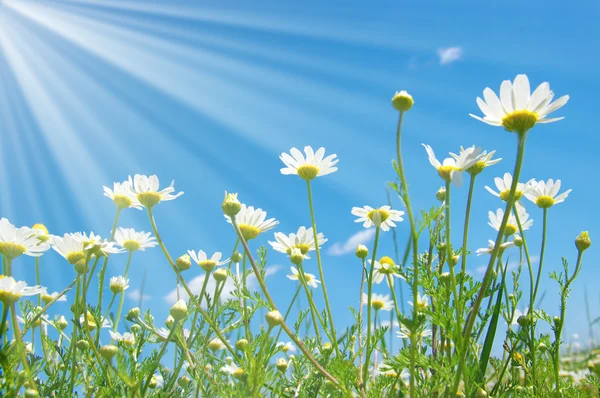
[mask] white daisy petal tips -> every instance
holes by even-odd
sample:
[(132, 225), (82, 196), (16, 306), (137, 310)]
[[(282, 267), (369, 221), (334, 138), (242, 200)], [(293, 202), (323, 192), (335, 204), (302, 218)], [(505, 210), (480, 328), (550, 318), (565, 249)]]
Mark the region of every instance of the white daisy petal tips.
[[(259, 208), (255, 209), (254, 207), (242, 204), (239, 213), (235, 216), (235, 220), (245, 240), (250, 240), (256, 238), (261, 233), (269, 230), (275, 227), (279, 222), (273, 218), (269, 219), (266, 219), (267, 213)], [(225, 215), (227, 222), (231, 223), (231, 219), (229, 216)]]
[[(513, 179), (511, 174), (507, 172), (504, 174), (503, 178), (497, 177), (494, 180), (498, 192), (494, 191), (493, 189), (488, 186), (485, 186), (486, 190), (491, 193), (491, 194), (500, 198), (506, 202), (508, 199)], [(517, 187), (515, 193), (515, 201), (518, 201), (531, 190), (536, 183), (533, 178), (525, 183), (517, 183)]]
[(396, 227), (395, 221), (399, 222), (403, 221), (404, 211), (392, 210), (391, 207), (386, 205), (375, 209), (369, 206), (359, 207), (353, 207), (351, 214), (360, 217), (354, 221), (357, 222), (362, 222), (364, 228), (379, 227), (384, 231), (388, 231), (390, 227)]
[(137, 199), (141, 205), (149, 209), (150, 209), (160, 202), (173, 200), (184, 194), (182, 192), (173, 195), (174, 190), (174, 181), (166, 188), (159, 190), (159, 180), (156, 175), (148, 176), (136, 174), (133, 179), (133, 185), (129, 185), (130, 195)]
[[(313, 231), (312, 227), (307, 229), (306, 227), (301, 226), (296, 233), (291, 233), (288, 235), (277, 231), (274, 235), (276, 242), (269, 241), (269, 243), (273, 248), (275, 250), (282, 253), (291, 254), (291, 250), (294, 248), (298, 248), (304, 256), (305, 259), (310, 259), (307, 255), (308, 252), (316, 250)], [(322, 233), (318, 233), (317, 237), (319, 246), (322, 246), (327, 240)]]
[(525, 193), (525, 197), (541, 208), (546, 209), (564, 201), (572, 190), (570, 189), (558, 195), (561, 185), (561, 181), (559, 180), (554, 181), (550, 178), (547, 182), (543, 181), (538, 182), (533, 185), (532, 189)]
[(17, 228), (5, 218), (0, 218), (0, 254), (5, 256), (6, 258), (13, 259), (24, 254), (30, 256), (37, 257), (41, 256), (44, 252), (50, 248), (49, 244), (38, 240), (39, 230), (33, 230), (28, 227), (23, 227)]
[(461, 148), (460, 155), (451, 154), (452, 157), (444, 159), (443, 162), (438, 161), (432, 148), (428, 145), (422, 144), (427, 153), (430, 164), (437, 170), (440, 177), (447, 182), (452, 182), (458, 186), (462, 186), (462, 172), (470, 168), (475, 165), (479, 158), (481, 148), (477, 148), (474, 146), (467, 148)]
[(286, 167), (280, 170), (282, 174), (287, 175), (295, 174), (307, 181), (309, 181), (317, 177), (333, 173), (338, 170), (335, 166), (339, 160), (335, 154), (324, 157), (325, 153), (325, 148), (321, 147), (315, 153), (310, 145), (304, 148), (305, 156), (296, 148), (290, 149), (290, 154), (282, 153), (280, 158)]
[(131, 208), (135, 208), (141, 211), (142, 206), (135, 195), (132, 194), (133, 181), (130, 175), (127, 180), (121, 183), (117, 182), (113, 183), (113, 190), (105, 186), (103, 187), (104, 191), (104, 196), (106, 196), (113, 200), (116, 206), (120, 209)]
[(537, 123), (549, 123), (563, 119), (563, 117), (555, 118), (547, 118), (550, 114), (565, 105), (569, 99), (568, 95), (563, 96), (551, 103), (554, 95), (547, 82), (541, 83), (531, 95), (529, 81), (527, 75), (519, 74), (512, 83), (508, 80), (503, 81), (500, 88), (500, 99), (490, 88), (486, 88), (483, 93), (484, 99), (477, 98), (477, 104), (484, 115), (484, 118), (471, 114), (470, 116), (492, 126), (502, 126), (508, 131), (524, 134)]

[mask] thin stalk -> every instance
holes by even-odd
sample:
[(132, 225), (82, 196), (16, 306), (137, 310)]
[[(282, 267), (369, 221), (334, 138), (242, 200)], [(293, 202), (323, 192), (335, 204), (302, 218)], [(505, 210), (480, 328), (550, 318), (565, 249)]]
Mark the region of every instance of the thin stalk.
[[(100, 273), (99, 282), (98, 307), (101, 313), (102, 304), (103, 291), (105, 279), (105, 275), (109, 256), (105, 257)], [(116, 213), (111, 232), (110, 239), (108, 240), (112, 241), (116, 232), (117, 227), (119, 218), (122, 208), (118, 207)]]
[(358, 372), (359, 382), (359, 390), (361, 391), (361, 395), (365, 398), (366, 394), (364, 383), (362, 370), (363, 368), (362, 345), (362, 332), (363, 328), (362, 324), (363, 314), (363, 304), (364, 284), (366, 272), (366, 261), (363, 257), (362, 262), (362, 267), (360, 289), (359, 303), (358, 336), (358, 344), (359, 366), (360, 371)]
[[(452, 260), (453, 254), (451, 240), (451, 213), (450, 209), (451, 201), (450, 203), (451, 193), (451, 181), (446, 181), (445, 213), (445, 229), (446, 251), (446, 261), (449, 268), (455, 301), (454, 306), (456, 309), (456, 315), (458, 324), (457, 327), (460, 331), (461, 323), (460, 305), (458, 302), (458, 296), (456, 288), (457, 285), (453, 262)], [(460, 341), (457, 341), (457, 349), (460, 349)], [(416, 308), (416, 301), (414, 301), (415, 305)]]
[(372, 308), (372, 290), (374, 269), (374, 265), (377, 252), (378, 243), (380, 234), (380, 227), (376, 227), (376, 231), (374, 244), (370, 267), (369, 271), (369, 275), (367, 279), (367, 291), (368, 289), (367, 298), (367, 338), (365, 343), (366, 347), (365, 352), (365, 361), (363, 370), (363, 380), (366, 382), (368, 374), (368, 366), (370, 361), (371, 351), (371, 346), (370, 342), (371, 336)]
[[(476, 175), (472, 174), (471, 175), (468, 196), (465, 217), (463, 232), (462, 255), (461, 264), (461, 273), (463, 278), (460, 284), (459, 291), (459, 306), (463, 295), (464, 285), (464, 276), (466, 275), (467, 255), (467, 250), (468, 236), (471, 207), (475, 183)], [(462, 315), (462, 309), (461, 312)]]
[[(296, 291), (284, 316), (284, 321), (287, 321), (287, 319), (290, 313), (294, 303), (298, 296), (302, 287), (303, 286), (298, 286), (298, 288)], [(278, 341), (282, 330), (281, 327), (276, 336), (275, 341)]]
[(333, 344), (336, 351), (338, 358), (340, 354), (339, 348), (337, 342), (337, 338), (331, 308), (329, 301), (323, 270), (318, 240), (318, 236), (315, 218), (313, 205), (311, 184), (310, 180), (307, 180), (307, 185), (309, 205), (310, 210), (314, 241), (317, 260), (318, 267), (322, 285), (324, 298), (327, 312), (329, 320), (329, 326), (331, 330), (331, 334), (335, 343)]
[[(124, 289), (121, 293), (119, 305), (115, 321), (114, 330), (114, 332), (117, 332), (120, 319), (125, 297), (125, 291)], [(122, 276), (127, 280), (128, 273), (130, 266), (133, 253), (132, 251), (129, 251), (128, 256), (127, 262), (125, 268), (124, 276)]]
[(166, 351), (167, 346), (179, 324), (179, 320), (175, 320), (169, 332), (169, 334), (163, 343), (156, 359), (151, 370), (148, 374), (145, 385), (142, 389), (142, 395), (144, 395), (148, 388), (150, 383), (151, 379), (159, 365), (161, 359), (164, 355)]
[(327, 330), (321, 317), (318, 312), (311, 293), (306, 280), (304, 270), (302, 264), (298, 264), (299, 272), (298, 274), (300, 282), (304, 289), (309, 303), (310, 310), (312, 317), (315, 332), (319, 346), (323, 345), (321, 337), (319, 330), (319, 323), (317, 323), (317, 316), (321, 324), (327, 334)]

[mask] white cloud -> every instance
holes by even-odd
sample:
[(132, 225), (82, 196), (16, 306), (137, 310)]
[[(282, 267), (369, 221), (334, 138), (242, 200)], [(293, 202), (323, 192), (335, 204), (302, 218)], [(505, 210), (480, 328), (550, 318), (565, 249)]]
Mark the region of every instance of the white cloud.
[[(201, 275), (194, 278), (190, 281), (187, 284), (193, 294), (198, 295), (202, 288), (204, 281), (205, 275)], [(234, 288), (233, 280), (229, 277), (226, 281), (221, 294), (219, 297), (221, 301), (226, 301), (232, 297), (232, 292)], [(177, 290), (173, 288), (165, 297), (166, 302), (170, 305), (173, 305), (177, 300)], [(258, 286), (258, 283), (253, 273), (247, 278), (247, 286), (249, 290), (256, 290)], [(206, 292), (211, 298), (215, 289), (215, 280), (211, 277), (207, 283)], [(270, 266), (266, 268), (266, 278), (274, 274), (279, 270), (280, 266)], [(180, 288), (181, 299), (186, 300), (187, 301), (189, 297), (184, 288)], [(207, 303), (204, 299), (203, 306)]]
[(448, 47), (446, 48), (439, 48), (437, 52), (440, 60), (440, 65), (446, 65), (452, 63), (461, 59), (463, 55), (463, 51), (462, 47)]
[(146, 301), (150, 299), (152, 295), (144, 294), (142, 296), (140, 289), (133, 289), (127, 293), (127, 297), (131, 300), (136, 301)]
[(328, 250), (328, 254), (335, 256), (339, 256), (347, 254), (355, 251), (358, 244), (366, 244), (370, 242), (373, 238), (375, 234), (375, 228), (368, 228), (370, 229), (365, 229), (358, 232), (349, 237), (344, 243), (337, 242), (330, 246)]

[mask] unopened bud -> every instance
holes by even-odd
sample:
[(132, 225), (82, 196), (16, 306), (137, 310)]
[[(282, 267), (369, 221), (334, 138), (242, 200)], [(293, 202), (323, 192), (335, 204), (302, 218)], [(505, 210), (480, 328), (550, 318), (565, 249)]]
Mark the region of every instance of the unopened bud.
[(287, 371), (289, 365), (286, 359), (284, 358), (279, 358), (276, 362), (276, 368), (282, 373)]
[(213, 276), (216, 281), (221, 282), (227, 280), (228, 274), (226, 269), (220, 268), (215, 271), (214, 270)]
[(236, 341), (235, 345), (238, 350), (243, 350), (247, 347), (249, 343), (247, 339), (241, 339), (237, 341)]
[(392, 99), (392, 104), (394, 108), (401, 112), (404, 112), (410, 110), (414, 104), (414, 101), (411, 95), (407, 91), (403, 90), (401, 92), (396, 92)]
[(486, 391), (480, 387), (479, 387), (476, 392), (475, 397), (478, 398), (486, 398), (488, 395)]
[(224, 200), (222, 204), (222, 209), (225, 214), (230, 217), (233, 217), (239, 213), (241, 209), (241, 204), (237, 198), (237, 193), (229, 193), (225, 192), (225, 196)]
[(76, 347), (80, 350), (84, 351), (88, 349), (89, 349), (89, 345), (88, 341), (84, 340), (78, 340), (76, 343)]
[(134, 333), (136, 333), (140, 331), (141, 329), (140, 325), (136, 324), (133, 324), (131, 327), (131, 331)]
[(445, 187), (441, 187), (436, 193), (436, 199), (441, 202), (444, 202), (446, 199), (446, 191)]
[(367, 247), (365, 245), (359, 244), (357, 247), (356, 251), (355, 253), (357, 257), (361, 259), (365, 259), (368, 255), (369, 251)]
[(266, 321), (270, 328), (281, 325), (284, 321), (284, 320), (280, 312), (276, 310), (274, 310), (268, 312), (265, 317)]
[(35, 389), (29, 388), (25, 391), (24, 397), (27, 398), (35, 398), (39, 397), (39, 394)]
[(530, 316), (525, 315), (521, 315), (517, 320), (517, 322), (520, 326), (525, 327), (529, 326), (531, 324), (531, 320)]
[(56, 323), (57, 328), (61, 330), (63, 330), (68, 326), (68, 322), (62, 314)]
[(179, 320), (184, 319), (188, 314), (188, 310), (187, 305), (184, 300), (180, 300), (172, 306), (170, 310), (170, 314), (174, 319), (175, 320)]
[(102, 346), (99, 350), (100, 354), (105, 360), (110, 361), (118, 352), (118, 347), (109, 344), (109, 345)]
[(290, 260), (293, 264), (298, 265), (302, 264), (304, 257), (304, 256), (299, 248), (295, 247), (291, 249), (289, 257), (290, 257)]
[(191, 259), (189, 255), (185, 254), (177, 258), (176, 263), (177, 269), (180, 271), (184, 271), (189, 269), (191, 266)]
[(450, 259), (450, 266), (454, 267), (458, 262), (460, 257), (459, 255), (453, 255)]
[(583, 252), (591, 246), (591, 241), (589, 237), (589, 233), (586, 231), (580, 233), (580, 235), (576, 238), (575, 243), (576, 246), (579, 252)]
[(178, 381), (179, 386), (180, 386), (185, 389), (186, 388), (191, 384), (191, 379), (188, 377), (184, 375), (179, 378)]
[(523, 244), (523, 240), (520, 236), (516, 235), (514, 238), (513, 242), (516, 247), (521, 247)]
[(135, 307), (131, 309), (130, 309), (127, 314), (127, 318), (131, 319), (135, 319), (139, 318), (140, 314), (140, 309), (139, 307)]
[(175, 320), (172, 315), (169, 315), (165, 321), (165, 326), (170, 329), (172, 327)]
[(233, 263), (237, 263), (241, 262), (242, 258), (243, 258), (241, 253), (237, 251), (236, 251), (232, 254), (231, 259), (231, 260)]
[(322, 345), (322, 350), (327, 352), (332, 350), (332, 346), (330, 342), (327, 342)]

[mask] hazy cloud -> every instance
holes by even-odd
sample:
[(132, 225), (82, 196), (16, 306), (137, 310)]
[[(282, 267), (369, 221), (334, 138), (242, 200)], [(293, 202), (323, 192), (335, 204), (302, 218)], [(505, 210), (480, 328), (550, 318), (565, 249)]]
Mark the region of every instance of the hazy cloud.
[(445, 48), (439, 48), (437, 52), (439, 57), (440, 63), (442, 65), (446, 65), (452, 63), (461, 59), (463, 55), (463, 51), (462, 47), (449, 47)]
[(330, 246), (328, 250), (328, 254), (335, 256), (339, 256), (354, 252), (358, 244), (366, 244), (370, 242), (373, 238), (375, 234), (375, 228), (368, 228), (370, 229), (365, 229), (358, 232), (349, 237), (344, 243), (337, 242)]
[(133, 289), (127, 293), (127, 296), (130, 300), (135, 301), (146, 301), (150, 299), (152, 295), (144, 294), (142, 296), (140, 289)]

